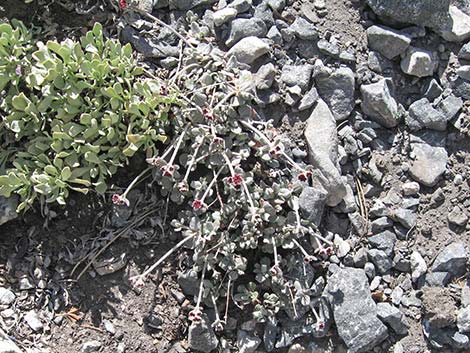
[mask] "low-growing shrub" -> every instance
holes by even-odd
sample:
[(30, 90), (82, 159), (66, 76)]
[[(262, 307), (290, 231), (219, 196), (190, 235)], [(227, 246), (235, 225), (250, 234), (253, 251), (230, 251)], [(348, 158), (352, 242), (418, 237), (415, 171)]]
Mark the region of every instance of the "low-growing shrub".
[(171, 105), (177, 103), (177, 95), (158, 80), (144, 77), (142, 68), (138, 66), (130, 45), (123, 46), (117, 41), (104, 38), (101, 25), (96, 23), (93, 29), (78, 41), (68, 39), (60, 43), (56, 41), (34, 43), (27, 28), (20, 22), (0, 23), (0, 164), (0, 195), (9, 196), (14, 192), (22, 198), (18, 211), (30, 205), (38, 197), (44, 202), (56, 202), (64, 204), (70, 190), (86, 192), (91, 188), (102, 194), (107, 190), (106, 181), (139, 150), (145, 151), (149, 156), (156, 153), (156, 142), (166, 140), (165, 130)]
[[(241, 308), (249, 308), (257, 321), (275, 323), (280, 311), (295, 320), (310, 312), (312, 329), (319, 335), (325, 334), (325, 308), (320, 297), (322, 288), (312, 289), (316, 272), (332, 252), (332, 243), (320, 235), (313, 224), (303, 219), (299, 210), (299, 196), (304, 186), (310, 182), (312, 175), (311, 166), (295, 162), (286, 142), (269, 121), (262, 119), (250, 105), (255, 96), (254, 75), (224, 57), (224, 53), (208, 44), (201, 44), (196, 48), (185, 48), (182, 68), (172, 79), (188, 103), (177, 111), (174, 122), (176, 135), (163, 153), (146, 159), (154, 167), (153, 174), (162, 196), (180, 207), (179, 215), (171, 222), (175, 230), (183, 235), (183, 239), (166, 255), (143, 273), (131, 279), (135, 286), (144, 286), (146, 276), (182, 245), (192, 248), (191, 272), (197, 273), (199, 283), (194, 308), (188, 315), (194, 324), (201, 322), (204, 307), (215, 308), (216, 319), (213, 324), (216, 329), (223, 329), (227, 319), (228, 303), (234, 303)], [(125, 203), (125, 195), (115, 195), (114, 201), (121, 204)]]

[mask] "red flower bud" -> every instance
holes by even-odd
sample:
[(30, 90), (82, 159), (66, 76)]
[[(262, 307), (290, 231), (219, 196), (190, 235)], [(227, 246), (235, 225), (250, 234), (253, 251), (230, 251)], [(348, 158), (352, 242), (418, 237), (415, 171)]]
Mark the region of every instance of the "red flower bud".
[(204, 205), (204, 204), (201, 200), (195, 199), (197, 200), (194, 200), (192, 204), (193, 210), (195, 210), (196, 211), (201, 209)]
[(125, 0), (120, 0), (119, 3), (119, 5), (121, 9), (125, 9), (127, 6), (127, 1)]
[(303, 181), (301, 182), (306, 182), (308, 179), (308, 177), (306, 173), (303, 172), (298, 175), (298, 180)]

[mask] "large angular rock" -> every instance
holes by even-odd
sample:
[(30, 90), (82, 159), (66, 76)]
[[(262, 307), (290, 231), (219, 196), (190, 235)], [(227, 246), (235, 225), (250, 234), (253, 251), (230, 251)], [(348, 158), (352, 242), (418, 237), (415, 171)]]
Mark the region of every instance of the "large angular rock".
[(386, 128), (394, 127), (398, 125), (398, 105), (394, 98), (391, 95), (385, 79), (383, 79), (375, 83), (361, 86), (362, 100), (362, 111), (373, 120)]
[(377, 303), (377, 312), (378, 316), (382, 321), (390, 326), (397, 334), (402, 335), (407, 335), (409, 326), (404, 316), (399, 309), (392, 305), (388, 303)]
[(434, 56), (432, 52), (423, 49), (411, 47), (407, 51), (404, 57), (401, 62), (401, 68), (403, 72), (409, 75), (419, 77), (423, 77), (432, 76), (434, 72), (437, 67), (437, 61)]
[(226, 46), (231, 47), (244, 38), (252, 36), (257, 37), (264, 37), (267, 32), (267, 28), (265, 24), (261, 19), (255, 18), (246, 19), (242, 18), (237, 18), (230, 23), (230, 30), (228, 39), (226, 41)]
[(280, 79), (288, 86), (294, 86), (298, 85), (303, 91), (307, 90), (309, 86), (311, 77), (312, 76), (313, 66), (308, 64), (304, 65), (285, 65), (283, 66)]
[(318, 33), (314, 25), (302, 17), (298, 16), (297, 16), (295, 20), (291, 25), (289, 29), (292, 33), (300, 39), (307, 40), (312, 40), (318, 37)]
[(427, 128), (439, 131), (445, 131), (447, 127), (447, 117), (440, 111), (434, 108), (427, 98), (423, 98), (410, 105), (408, 115), (405, 120), (407, 125), (412, 131), (416, 131), (425, 128)]
[(241, 63), (250, 64), (263, 55), (269, 52), (270, 49), (268, 44), (259, 38), (252, 36), (242, 39), (229, 50), (227, 54), (232, 55)]
[(456, 276), (464, 274), (466, 270), (466, 266), (468, 258), (464, 243), (459, 242), (455, 242), (445, 247), (438, 255), (434, 261), (431, 267), (431, 272), (449, 272)]
[(449, 13), (450, 17), (445, 25), (440, 28), (440, 34), (445, 40), (453, 42), (459, 42), (464, 41), (470, 38), (470, 16), (465, 13), (455, 6), (450, 6), (450, 10)]
[(370, 237), (367, 239), (370, 246), (371, 246), (377, 249), (385, 252), (387, 256), (391, 257), (393, 256), (395, 244), (397, 240), (396, 236), (393, 232), (386, 230), (386, 231)]
[(324, 293), (331, 305), (335, 322), (339, 335), (345, 343), (348, 348), (348, 353), (356, 353), (369, 351), (388, 336), (388, 331), (386, 327), (377, 317), (377, 307), (371, 296), (368, 280), (364, 270), (351, 268), (341, 268), (336, 271), (328, 280)]
[(409, 46), (411, 42), (411, 38), (407, 35), (405, 35), (391, 28), (374, 25), (367, 29), (367, 36), (368, 40), (369, 48), (380, 53), (388, 59), (392, 59), (405, 52)]
[(441, 28), (448, 23), (449, 17), (449, 10), (450, 0), (367, 0), (368, 4), (377, 15), (395, 20), (396, 21), (404, 23), (410, 23), (437, 29)]
[(350, 68), (342, 68), (332, 71), (325, 68), (318, 73), (315, 77), (316, 88), (319, 94), (329, 107), (337, 121), (341, 121), (347, 119), (354, 107), (355, 78), (354, 73)]
[(411, 146), (414, 156), (414, 160), (409, 172), (412, 178), (424, 185), (430, 187), (434, 186), (438, 181), (440, 177), (445, 171), (447, 166), (448, 156), (445, 146), (445, 134), (433, 131), (427, 131), (420, 134), (412, 135), (411, 140)]
[(346, 189), (341, 177), (338, 165), (338, 139), (336, 129), (336, 121), (327, 105), (323, 100), (319, 99), (307, 122), (306, 128), (304, 134), (308, 146), (310, 161), (313, 166), (317, 168), (324, 177), (320, 182), (328, 193), (327, 201), (327, 205), (333, 207), (340, 203), (346, 194)]
[(218, 347), (219, 341), (214, 332), (207, 317), (204, 314), (202, 320), (199, 324), (193, 324), (189, 327), (188, 340), (189, 347), (194, 350), (201, 352), (209, 353)]
[(0, 196), (0, 225), (1, 225), (9, 221), (16, 219), (18, 216), (16, 210), (18, 206), (18, 199), (17, 197), (13, 195), (12, 197), (6, 198), (2, 196)]

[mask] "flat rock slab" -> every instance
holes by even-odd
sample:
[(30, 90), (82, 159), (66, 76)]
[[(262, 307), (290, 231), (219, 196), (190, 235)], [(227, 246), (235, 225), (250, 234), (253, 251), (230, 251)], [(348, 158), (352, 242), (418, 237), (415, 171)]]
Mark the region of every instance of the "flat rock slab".
[(339, 334), (347, 346), (349, 353), (356, 353), (369, 351), (388, 336), (388, 331), (386, 327), (377, 317), (377, 307), (371, 296), (369, 285), (365, 271), (361, 269), (349, 268), (343, 268), (337, 270), (328, 280), (324, 293), (328, 299), (332, 307), (335, 321)]
[(449, 19), (449, 10), (450, 0), (367, 0), (367, 3), (377, 15), (395, 20), (402, 23), (410, 23), (438, 29), (447, 24)]
[(325, 177), (321, 181), (322, 185), (328, 193), (327, 202), (327, 206), (335, 206), (341, 202), (346, 194), (346, 189), (341, 177), (337, 162), (338, 154), (338, 139), (336, 129), (336, 121), (328, 106), (323, 100), (319, 99), (311, 115), (307, 121), (307, 125), (304, 134), (308, 147), (311, 164)]

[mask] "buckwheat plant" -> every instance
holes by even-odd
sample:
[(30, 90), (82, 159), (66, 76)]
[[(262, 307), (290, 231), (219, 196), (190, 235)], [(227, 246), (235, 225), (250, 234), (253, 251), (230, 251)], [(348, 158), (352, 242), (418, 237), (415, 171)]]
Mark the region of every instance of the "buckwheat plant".
[[(226, 58), (223, 53), (209, 44), (196, 42), (195, 47), (186, 47), (182, 56), (182, 63), (171, 75), (170, 84), (176, 85), (185, 104), (174, 112), (172, 139), (164, 151), (147, 159), (161, 195), (177, 206), (178, 214), (171, 222), (174, 230), (181, 233), (183, 239), (161, 259), (143, 273), (131, 279), (135, 285), (144, 285), (147, 276), (168, 257), (184, 245), (192, 250), (192, 269), (199, 274), (200, 285), (194, 308), (188, 318), (195, 324), (200, 322), (205, 307), (213, 307), (216, 312), (215, 328), (222, 331), (227, 320), (228, 306), (232, 302), (239, 307), (252, 309), (254, 318), (261, 322), (273, 321), (281, 310), (295, 319), (309, 312), (319, 330), (324, 328), (324, 320), (310, 289), (315, 278), (315, 270), (333, 251), (331, 242), (319, 235), (314, 225), (302, 218), (299, 208), (299, 193), (312, 179), (312, 167), (294, 161), (281, 136), (270, 122), (262, 120), (250, 104), (255, 95), (252, 74), (244, 69), (232, 58)], [(221, 306), (226, 308), (221, 312), (217, 311)]]

